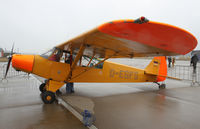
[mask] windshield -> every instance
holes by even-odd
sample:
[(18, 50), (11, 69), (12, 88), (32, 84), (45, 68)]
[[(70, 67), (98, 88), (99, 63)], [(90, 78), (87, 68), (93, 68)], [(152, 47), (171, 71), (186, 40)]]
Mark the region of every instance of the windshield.
[(44, 53), (39, 56), (41, 56), (47, 59), (48, 59), (51, 54), (52, 56), (53, 51), (56, 49), (54, 48), (52, 49), (51, 49)]

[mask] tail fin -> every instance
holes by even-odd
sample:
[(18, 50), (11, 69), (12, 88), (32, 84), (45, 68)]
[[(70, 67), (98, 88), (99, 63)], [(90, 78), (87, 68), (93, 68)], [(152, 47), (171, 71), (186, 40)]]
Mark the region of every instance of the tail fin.
[(164, 81), (166, 79), (167, 75), (167, 66), (166, 57), (162, 56), (160, 57), (154, 57), (153, 59), (150, 63), (145, 69), (145, 72), (146, 74), (157, 75), (156, 82)]

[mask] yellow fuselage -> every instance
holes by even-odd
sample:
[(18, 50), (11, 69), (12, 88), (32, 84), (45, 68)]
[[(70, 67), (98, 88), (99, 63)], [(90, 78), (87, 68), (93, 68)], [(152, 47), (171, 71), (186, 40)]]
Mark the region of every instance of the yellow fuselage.
[[(155, 82), (156, 80), (156, 76), (152, 75), (145, 74), (144, 70), (128, 66), (115, 63), (107, 61), (105, 61), (102, 69), (78, 66), (73, 70), (71, 79), (69, 82), (119, 82)], [(66, 63), (51, 61), (42, 57), (38, 55), (35, 55), (32, 73), (45, 78), (47, 79), (51, 79), (51, 80), (64, 82), (65, 81), (70, 70), (70, 65)]]

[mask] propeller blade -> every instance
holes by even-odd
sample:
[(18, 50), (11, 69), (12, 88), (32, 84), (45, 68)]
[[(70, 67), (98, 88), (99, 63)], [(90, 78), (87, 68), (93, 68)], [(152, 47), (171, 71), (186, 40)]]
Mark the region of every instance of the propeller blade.
[(8, 62), (6, 69), (6, 72), (4, 78), (5, 79), (7, 75), (8, 71), (10, 67), (10, 62), (11, 64), (12, 57), (9, 57)]
[(6, 72), (4, 76), (4, 79), (6, 79), (7, 74), (10, 67), (10, 65), (12, 58), (14, 47), (14, 43), (13, 43), (10, 55), (8, 58), (8, 63), (6, 68)]
[(11, 55), (12, 58), (14, 47), (14, 43), (13, 43), (10, 55)]

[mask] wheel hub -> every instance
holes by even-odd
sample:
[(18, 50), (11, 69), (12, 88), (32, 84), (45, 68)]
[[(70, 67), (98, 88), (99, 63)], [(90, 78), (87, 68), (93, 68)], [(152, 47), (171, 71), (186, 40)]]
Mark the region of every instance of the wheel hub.
[(49, 102), (52, 98), (51, 96), (47, 96), (46, 98)]

